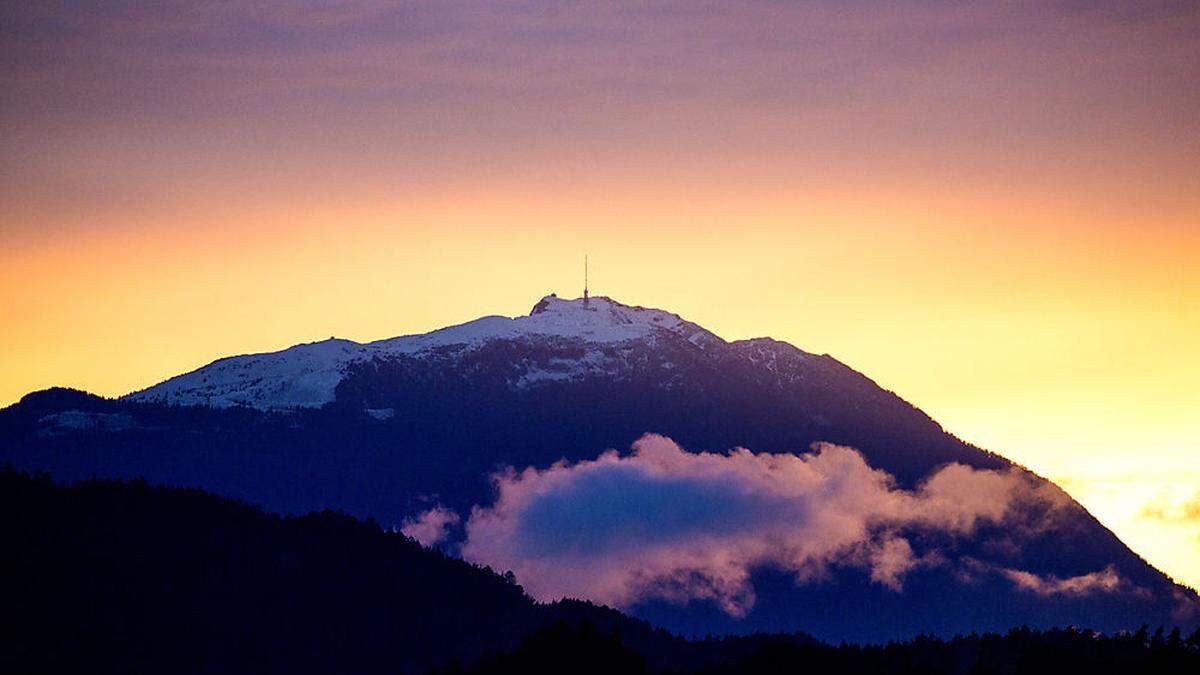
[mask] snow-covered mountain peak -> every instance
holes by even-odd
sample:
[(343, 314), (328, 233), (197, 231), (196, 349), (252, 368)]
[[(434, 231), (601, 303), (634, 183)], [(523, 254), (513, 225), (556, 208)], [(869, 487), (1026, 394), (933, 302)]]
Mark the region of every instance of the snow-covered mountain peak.
[(281, 351), (223, 358), (199, 369), (129, 395), (128, 399), (188, 405), (209, 405), (219, 407), (242, 405), (265, 409), (276, 408), (318, 407), (334, 400), (336, 388), (353, 364), (374, 359), (420, 357), (447, 349), (471, 350), (497, 340), (533, 340), (549, 338), (576, 340), (589, 345), (629, 343), (635, 341), (654, 342), (661, 333), (674, 333), (702, 349), (725, 342), (710, 332), (671, 313), (660, 310), (625, 305), (606, 297), (567, 300), (552, 294), (539, 300), (529, 315), (516, 317), (490, 316), (422, 334), (409, 335), (367, 343), (335, 339), (297, 345)]
[(660, 329), (689, 335), (702, 329), (685, 321), (677, 315), (660, 310), (625, 305), (603, 296), (589, 298), (563, 299), (552, 294), (541, 299), (527, 317), (520, 317), (514, 320), (525, 331), (536, 334), (548, 334), (568, 336), (575, 335), (594, 342), (616, 342), (644, 337)]
[(670, 331), (688, 338), (702, 334), (706, 340), (721, 340), (717, 336), (671, 313), (661, 310), (625, 305), (606, 297), (592, 297), (586, 302), (581, 298), (568, 300), (552, 294), (541, 299), (533, 308), (529, 315), (516, 317), (490, 316), (423, 334), (410, 335), (373, 342), (362, 346), (390, 353), (415, 354), (440, 347), (475, 346), (491, 341), (541, 337), (555, 337), (577, 339), (587, 343), (616, 343), (648, 338), (660, 331)]

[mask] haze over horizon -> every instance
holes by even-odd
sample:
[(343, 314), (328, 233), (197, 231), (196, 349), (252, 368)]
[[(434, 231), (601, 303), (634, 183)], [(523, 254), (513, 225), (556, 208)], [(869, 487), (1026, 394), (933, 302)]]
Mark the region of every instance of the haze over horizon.
[(957, 436), (1013, 459), (1058, 482), (1140, 554), (1184, 583), (1200, 587), (1200, 264), (1199, 190), (1200, 10), (1188, 2), (1003, 3), (950, 7), (937, 3), (664, 3), (652, 6), (527, 3), (430, 6), (365, 0), (335, 6), (292, 1), (269, 8), (133, 2), (3, 7), (0, 116), (7, 138), (0, 150), (0, 406), (39, 388), (63, 384), (114, 397), (229, 355), (273, 350), (334, 335), (363, 341), (431, 330), (489, 314), (521, 315), (545, 293), (579, 294), (582, 254), (591, 254), (593, 292), (678, 313), (728, 339), (768, 336), (835, 357), (920, 407)]

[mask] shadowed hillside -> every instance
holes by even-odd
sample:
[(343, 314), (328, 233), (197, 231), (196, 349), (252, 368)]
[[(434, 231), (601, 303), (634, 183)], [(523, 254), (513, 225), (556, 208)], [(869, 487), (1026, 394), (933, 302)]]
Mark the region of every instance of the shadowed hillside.
[(550, 620), (574, 621), (589, 614), (602, 626), (620, 622), (630, 632), (651, 633), (647, 627), (610, 611), (580, 602), (538, 607), (516, 585), (489, 571), (425, 548), (400, 534), (385, 533), (376, 525), (331, 512), (284, 518), (197, 491), (153, 488), (142, 482), (83, 482), (70, 487), (57, 486), (47, 478), (30, 478), (7, 469), (0, 479), (0, 534), (4, 541), (3, 589), (5, 622), (0, 660), (7, 672), (334, 672), (379, 673), (418, 672), (451, 658), (470, 661), (487, 651), (514, 647), (523, 634)]
[[(668, 434), (690, 449), (722, 450), (741, 444), (760, 452), (803, 451), (815, 440), (854, 444), (874, 466), (894, 469), (903, 486), (951, 459), (986, 470), (1007, 465), (1004, 460), (952, 439), (921, 413), (831, 359), (800, 357), (795, 367), (816, 368), (788, 385), (792, 394), (775, 396), (775, 384), (753, 382), (757, 367), (712, 364), (702, 352), (663, 339), (654, 350), (638, 350), (652, 365), (637, 365), (627, 379), (594, 378), (518, 390), (505, 388), (506, 369), (515, 357), (507, 343), (493, 343), (468, 359), (472, 367), (415, 361), (370, 364), (343, 383), (339, 401), (320, 409), (283, 412), (112, 401), (69, 390), (38, 391), (0, 413), (0, 457), (22, 470), (49, 472), (57, 481), (143, 477), (155, 484), (199, 488), (292, 515), (332, 508), (391, 527), (438, 502), (467, 518), (473, 505), (490, 505), (494, 496), (490, 475), (504, 465), (546, 467), (562, 457), (573, 462), (593, 458), (606, 447), (624, 448), (648, 429)], [(926, 630), (945, 636), (972, 630), (1003, 630), (1022, 623), (1041, 628), (1075, 624), (1109, 630), (1181, 622), (1189, 627), (1196, 617), (1178, 613), (1196, 598), (1148, 565), (1079, 506), (1070, 505), (1063, 526), (1035, 532), (993, 525), (953, 542), (911, 539), (914, 547), (1064, 580), (1111, 569), (1134, 591), (1073, 597), (1023, 592), (995, 573), (967, 585), (937, 566), (912, 570), (901, 593), (875, 583), (859, 569), (838, 570), (827, 582), (797, 586), (793, 575), (770, 569), (755, 570), (756, 605), (746, 618), (733, 617), (711, 601), (695, 600), (684, 605), (653, 599), (625, 608), (637, 616), (685, 635), (802, 631), (827, 640), (875, 641), (906, 638)], [(668, 361), (676, 378), (687, 370), (686, 386), (666, 387), (655, 376)], [(378, 420), (363, 411), (391, 409), (392, 417)], [(540, 354), (526, 345), (519, 354)], [(815, 423), (813, 410), (826, 410)]]
[(63, 487), (44, 477), (32, 478), (8, 468), (0, 476), (0, 536), (4, 539), (3, 618), (0, 665), (6, 672), (182, 673), (392, 673), (424, 671), (498, 673), (563, 672), (586, 673), (638, 672), (763, 673), (836, 670), (851, 673), (1018, 673), (1086, 668), (1088, 672), (1193, 672), (1200, 664), (1200, 630), (1186, 639), (1176, 631), (1105, 637), (1084, 631), (1017, 631), (945, 640), (926, 638), (879, 647), (830, 646), (805, 635), (759, 635), (688, 642), (610, 609), (572, 600), (540, 606), (504, 577), (420, 546), (401, 535), (384, 532), (376, 524), (329, 512), (284, 518), (202, 492), (151, 487), (143, 482), (89, 481)]

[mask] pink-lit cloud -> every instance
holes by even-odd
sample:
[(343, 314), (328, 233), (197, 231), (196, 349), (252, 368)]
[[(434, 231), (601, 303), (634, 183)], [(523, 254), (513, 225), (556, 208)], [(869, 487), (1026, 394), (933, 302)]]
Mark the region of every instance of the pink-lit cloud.
[(1042, 576), (1018, 569), (1001, 569), (1001, 573), (1019, 589), (1043, 596), (1081, 596), (1099, 592), (1112, 593), (1121, 587), (1121, 579), (1111, 565), (1102, 570), (1072, 577), (1060, 578), (1052, 575)]
[[(809, 455), (755, 453), (740, 447), (727, 453), (687, 452), (669, 438), (649, 434), (634, 443), (631, 456), (609, 451), (592, 460), (570, 464), (561, 462), (546, 469), (509, 470), (494, 477), (499, 496), (491, 508), (475, 507), (466, 525), (467, 539), (461, 552), (469, 560), (512, 571), (535, 598), (583, 597), (622, 608), (651, 597), (674, 602), (713, 600), (732, 616), (744, 615), (756, 602), (750, 576), (755, 567), (772, 566), (791, 572), (801, 584), (818, 580), (836, 565), (864, 569), (875, 583), (901, 593), (906, 575), (916, 568), (946, 564), (936, 550), (917, 555), (907, 535), (917, 531), (934, 531), (951, 537), (971, 534), (980, 524), (1006, 522), (1016, 505), (1039, 502), (1052, 513), (1066, 498), (1020, 470), (987, 471), (954, 464), (941, 468), (915, 490), (899, 489), (890, 474), (870, 467), (856, 449), (819, 443)], [(1102, 587), (1107, 577), (1046, 581), (1040, 587), (1082, 593)], [(1033, 582), (1022, 576), (1011, 580), (1031, 586)]]
[(403, 534), (416, 540), (425, 546), (432, 546), (438, 544), (446, 538), (448, 528), (460, 522), (460, 516), (454, 511), (441, 506), (436, 506), (421, 513), (417, 517), (405, 520), (402, 524), (400, 530)]

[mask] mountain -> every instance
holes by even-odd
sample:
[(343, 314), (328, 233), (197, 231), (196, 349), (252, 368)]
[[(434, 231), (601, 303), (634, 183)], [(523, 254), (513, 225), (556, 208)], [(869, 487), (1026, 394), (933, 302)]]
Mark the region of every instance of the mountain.
[(1102, 629), (1196, 622), (1198, 598), (1144, 562), (1061, 490), (1018, 466), (949, 435), (927, 415), (830, 356), (812, 354), (768, 338), (730, 342), (671, 313), (620, 304), (610, 299), (568, 300), (548, 296), (523, 318), (488, 317), (431, 333), (361, 344), (340, 339), (301, 345), (279, 352), (228, 358), (115, 401), (66, 390), (38, 391), (0, 413), (0, 459), (65, 480), (142, 477), (155, 484), (199, 487), (286, 514), (333, 508), (413, 532), (471, 560), (510, 570), (539, 599), (582, 594), (685, 634), (805, 631), (822, 638), (868, 640), (1028, 626), (1087, 625)]
[(420, 546), (404, 536), (332, 511), (285, 518), (199, 491), (152, 487), (143, 482), (85, 481), (70, 485), (0, 469), (0, 537), (2, 549), (0, 666), (5, 672), (174, 673), (421, 673), (429, 671), (507, 673), (780, 672), (780, 668), (856, 673), (975, 672), (985, 663), (996, 673), (1060, 672), (1068, 666), (1095, 672), (1193, 672), (1200, 661), (1200, 630), (1185, 639), (1180, 632), (1103, 637), (1085, 631), (1015, 632), (942, 641), (926, 639), (883, 647), (832, 647), (800, 634), (689, 642), (609, 609), (578, 601), (536, 604), (508, 579)]
[(518, 586), (490, 571), (424, 548), (408, 538), (331, 511), (284, 518), (195, 490), (155, 488), (145, 484), (91, 481), (61, 487), (50, 480), (9, 471), (0, 471), (0, 536), (4, 541), (4, 631), (0, 641), (0, 666), (7, 672), (123, 672), (422, 673), (437, 665), (473, 662), (486, 654), (515, 650), (523, 637), (545, 626), (587, 624), (607, 630), (620, 629), (626, 643), (666, 660), (685, 643), (606, 608), (575, 602), (536, 605)]
[(612, 349), (625, 345), (654, 345), (659, 337), (683, 338), (701, 349), (725, 343), (710, 332), (661, 310), (625, 306), (605, 298), (593, 298), (587, 302), (562, 300), (553, 295), (542, 299), (528, 316), (513, 318), (490, 316), (425, 334), (405, 336), (364, 344), (338, 339), (299, 345), (279, 352), (230, 357), (127, 396), (127, 400), (185, 405), (206, 405), (216, 407), (246, 406), (262, 410), (320, 407), (335, 401), (338, 387), (353, 371), (370, 362), (400, 362), (406, 359), (437, 360), (466, 356), (493, 342), (539, 342), (587, 345), (585, 351), (576, 358), (528, 363), (508, 384), (517, 390), (548, 381), (576, 381), (596, 376), (618, 376), (626, 365)]

